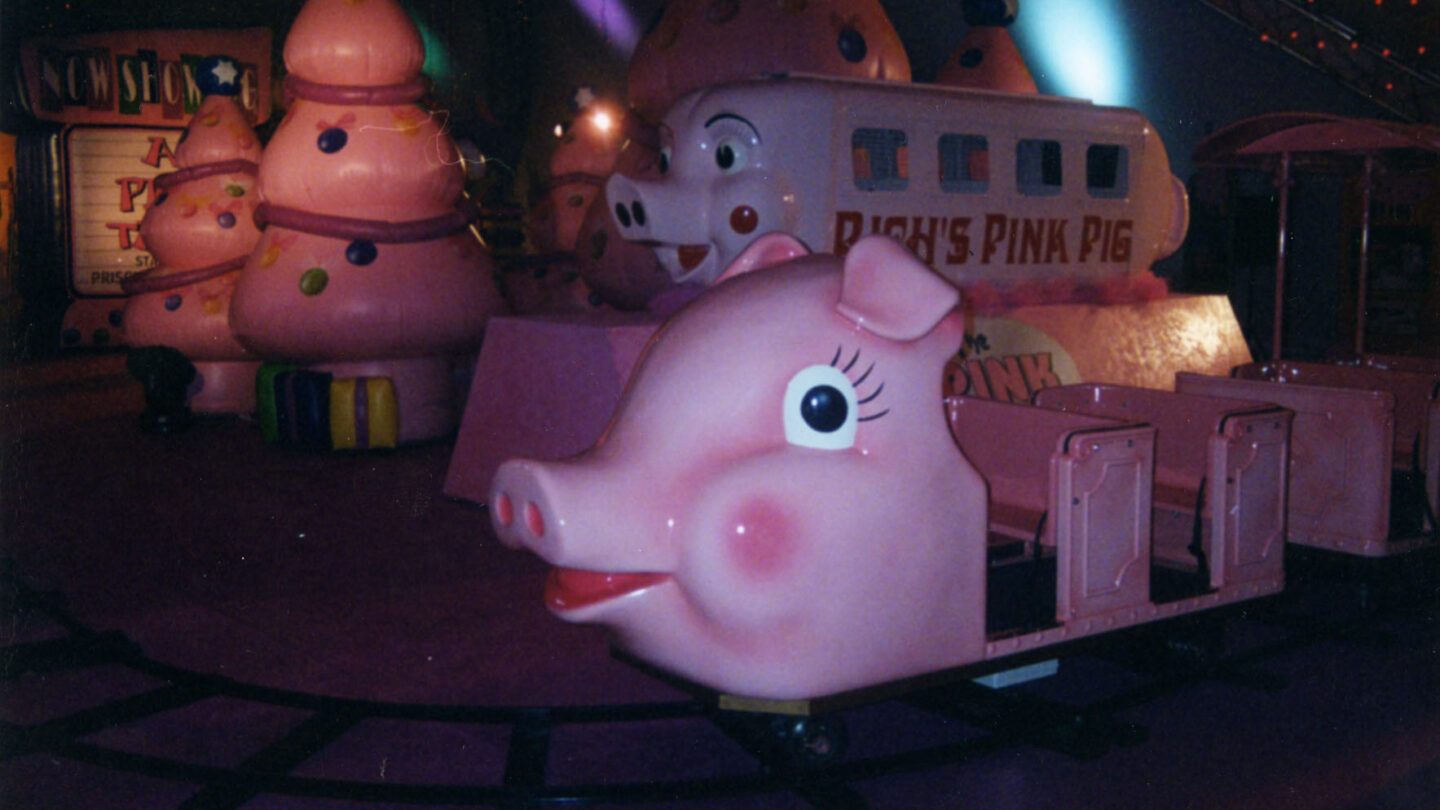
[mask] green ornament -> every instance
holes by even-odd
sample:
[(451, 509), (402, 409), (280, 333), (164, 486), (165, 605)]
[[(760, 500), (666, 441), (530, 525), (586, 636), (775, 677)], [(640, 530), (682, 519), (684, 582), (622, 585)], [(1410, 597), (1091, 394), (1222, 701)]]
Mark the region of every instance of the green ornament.
[(328, 275), (324, 269), (317, 267), (306, 270), (301, 277), (299, 283), (300, 290), (304, 295), (311, 296), (317, 295), (323, 291), (328, 283)]

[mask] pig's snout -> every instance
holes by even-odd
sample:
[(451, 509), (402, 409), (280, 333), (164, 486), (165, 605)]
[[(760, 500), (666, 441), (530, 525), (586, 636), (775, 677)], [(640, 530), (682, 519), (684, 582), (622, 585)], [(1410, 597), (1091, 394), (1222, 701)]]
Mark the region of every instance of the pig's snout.
[(629, 179), (617, 174), (612, 176), (606, 185), (606, 199), (610, 206), (611, 213), (622, 236), (630, 241), (639, 241), (651, 238), (651, 216), (647, 209), (639, 187)]
[(514, 547), (528, 547), (538, 550), (546, 545), (554, 545), (558, 542), (556, 535), (563, 527), (563, 523), (555, 519), (550, 506), (552, 500), (544, 471), (534, 462), (526, 460), (504, 462), (496, 473), (489, 502), (492, 525), (498, 538), (507, 545)]
[(632, 202), (627, 206), (622, 203), (615, 204), (615, 214), (618, 222), (624, 227), (629, 228), (632, 222), (636, 227), (644, 227), (646, 223), (646, 215), (641, 201), (637, 200)]

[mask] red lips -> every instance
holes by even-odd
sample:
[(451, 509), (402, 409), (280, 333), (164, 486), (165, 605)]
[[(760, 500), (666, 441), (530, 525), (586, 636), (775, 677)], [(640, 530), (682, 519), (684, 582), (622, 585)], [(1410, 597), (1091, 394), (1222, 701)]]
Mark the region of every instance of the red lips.
[(545, 584), (544, 597), (547, 605), (554, 610), (574, 610), (647, 588), (666, 580), (670, 576), (659, 573), (611, 573), (562, 568), (555, 568), (550, 571)]

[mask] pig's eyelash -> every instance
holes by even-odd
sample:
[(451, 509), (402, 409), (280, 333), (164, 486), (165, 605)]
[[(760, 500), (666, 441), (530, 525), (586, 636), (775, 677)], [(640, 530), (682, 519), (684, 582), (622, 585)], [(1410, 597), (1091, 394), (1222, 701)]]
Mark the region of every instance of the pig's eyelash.
[[(866, 405), (877, 399), (883, 391), (885, 383), (881, 381), (874, 391), (869, 394), (856, 400), (858, 405)], [(858, 378), (852, 380), (852, 384), (855, 388), (858, 398), (860, 386), (868, 379), (875, 368), (873, 361)], [(848, 376), (852, 369), (856, 367), (860, 357), (860, 350), (856, 349), (854, 353), (840, 371)], [(890, 409), (886, 408), (878, 412), (857, 417), (857, 421), (862, 422), (871, 421), (887, 415)], [(835, 354), (830, 362), (830, 367), (837, 367), (843, 355), (843, 346), (837, 346)]]

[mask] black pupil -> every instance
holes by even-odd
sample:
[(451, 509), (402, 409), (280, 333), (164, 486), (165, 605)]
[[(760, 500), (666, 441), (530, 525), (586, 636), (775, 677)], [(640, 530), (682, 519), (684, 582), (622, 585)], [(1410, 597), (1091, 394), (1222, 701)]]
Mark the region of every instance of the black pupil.
[(868, 49), (864, 36), (857, 30), (847, 27), (841, 31), (838, 40), (838, 48), (843, 58), (852, 63), (857, 63), (864, 60)]
[(718, 166), (722, 169), (727, 169), (734, 165), (735, 159), (735, 153), (733, 147), (727, 144), (719, 146), (716, 152), (716, 161)]
[(836, 388), (826, 385), (819, 385), (808, 390), (801, 401), (801, 416), (808, 425), (815, 430), (824, 433), (833, 432), (845, 424), (848, 414), (848, 407), (844, 395)]
[(669, 156), (663, 152), (659, 155), (658, 164), (659, 173), (664, 174), (668, 172), (669, 164)]

